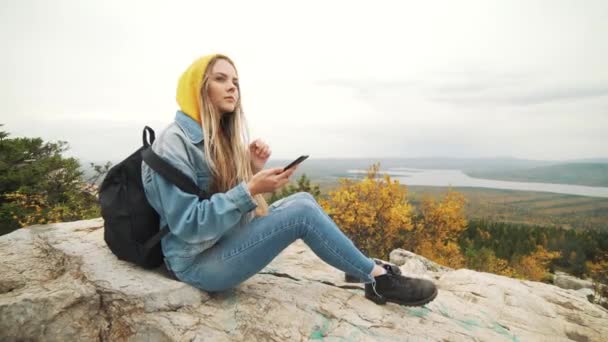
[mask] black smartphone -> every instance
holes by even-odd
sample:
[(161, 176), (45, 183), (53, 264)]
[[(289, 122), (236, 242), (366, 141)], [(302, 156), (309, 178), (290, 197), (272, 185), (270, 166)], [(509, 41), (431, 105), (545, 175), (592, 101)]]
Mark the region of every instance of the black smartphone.
[(283, 171), (284, 172), (288, 169), (300, 163), (309, 157), (309, 155), (303, 155), (299, 157), (284, 168)]

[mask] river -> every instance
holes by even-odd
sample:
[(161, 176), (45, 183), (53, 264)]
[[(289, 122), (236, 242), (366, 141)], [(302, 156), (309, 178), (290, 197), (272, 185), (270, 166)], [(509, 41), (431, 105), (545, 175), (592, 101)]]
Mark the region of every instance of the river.
[[(390, 175), (392, 179), (397, 179), (403, 185), (437, 186), (470, 187), (475, 187), (529, 191), (535, 191), (577, 195), (596, 197), (604, 197), (608, 198), (608, 187), (595, 187), (578, 185), (545, 183), (502, 181), (469, 177), (460, 170), (430, 169), (400, 168), (391, 168), (386, 170), (381, 170), (381, 174), (386, 173)], [(348, 170), (347, 172), (353, 174), (365, 174), (366, 170)]]

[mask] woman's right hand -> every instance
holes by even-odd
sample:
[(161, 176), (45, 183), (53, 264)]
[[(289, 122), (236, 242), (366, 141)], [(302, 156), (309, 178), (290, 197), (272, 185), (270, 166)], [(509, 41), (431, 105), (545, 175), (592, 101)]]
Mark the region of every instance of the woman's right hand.
[(249, 190), (252, 196), (257, 194), (274, 192), (289, 182), (289, 177), (294, 173), (298, 166), (294, 166), (283, 173), (283, 168), (276, 168), (264, 169), (255, 174), (247, 184)]

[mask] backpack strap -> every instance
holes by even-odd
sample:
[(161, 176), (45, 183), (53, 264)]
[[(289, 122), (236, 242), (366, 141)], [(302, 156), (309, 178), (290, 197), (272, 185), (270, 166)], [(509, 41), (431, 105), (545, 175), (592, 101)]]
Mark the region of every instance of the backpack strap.
[[(143, 144), (146, 147), (151, 146), (152, 144), (155, 140), (155, 133), (153, 129), (148, 126), (145, 126), (142, 136)], [(148, 133), (149, 137), (149, 139), (147, 138), (146, 133)]]
[(145, 245), (144, 243), (144, 248), (149, 250), (153, 248), (157, 243), (159, 243), (162, 238), (170, 232), (168, 225), (165, 225), (161, 230), (152, 237), (146, 241)]
[(159, 174), (185, 192), (196, 195), (201, 199), (209, 198), (209, 196), (205, 191), (201, 189), (188, 177), (179, 170), (164, 160), (153, 151), (151, 147), (147, 147), (142, 152), (143, 160), (155, 171), (159, 173)]

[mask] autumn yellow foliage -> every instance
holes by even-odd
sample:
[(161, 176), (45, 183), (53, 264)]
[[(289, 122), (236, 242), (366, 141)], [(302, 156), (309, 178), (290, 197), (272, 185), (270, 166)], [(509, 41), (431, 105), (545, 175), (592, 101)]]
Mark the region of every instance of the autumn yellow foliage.
[(536, 249), (533, 253), (521, 257), (514, 263), (513, 268), (515, 270), (516, 276), (535, 281), (541, 281), (547, 276), (549, 265), (553, 259), (559, 258), (561, 254), (560, 252), (552, 252), (548, 251), (541, 245), (537, 245)]
[(587, 261), (586, 264), (588, 271), (589, 275), (595, 280), (603, 282), (608, 282), (608, 252), (602, 257), (598, 258), (598, 260), (594, 262), (592, 261)]
[[(38, 224), (44, 224), (70, 221), (86, 217), (94, 217), (99, 215), (99, 209), (86, 204), (75, 198), (70, 198), (69, 205), (60, 203), (56, 205), (49, 205), (47, 196), (44, 194), (27, 194), (18, 191), (6, 194), (5, 193), (4, 198), (13, 202), (19, 210), (10, 211), (10, 214), (18, 223), (22, 227)], [(72, 196), (69, 192), (67, 195)]]
[(458, 239), (467, 226), (464, 210), (465, 200), (463, 195), (450, 189), (439, 202), (428, 196), (423, 199), (420, 210), (421, 216), (415, 226), (415, 239), (416, 243), (415, 252), (436, 262), (454, 268), (459, 268), (464, 266), (465, 260), (458, 243)]
[(469, 257), (467, 261), (468, 261), (468, 267), (482, 272), (487, 272), (501, 275), (513, 277), (515, 273), (513, 269), (510, 265), (508, 260), (501, 258), (496, 257), (495, 252), (488, 248), (483, 248), (478, 251), (474, 257)]
[(413, 230), (412, 216), (413, 209), (407, 200), (407, 188), (400, 185), (397, 180), (392, 181), (389, 175), (378, 176), (379, 164), (374, 164), (368, 169), (367, 176), (362, 180), (340, 179), (338, 188), (334, 191), (329, 192), (328, 198), (319, 200), (321, 206), (346, 235), (348, 235), (361, 251), (371, 257), (387, 259), (391, 250), (402, 247), (407, 232)]

